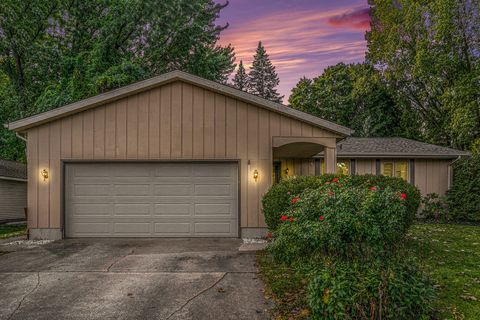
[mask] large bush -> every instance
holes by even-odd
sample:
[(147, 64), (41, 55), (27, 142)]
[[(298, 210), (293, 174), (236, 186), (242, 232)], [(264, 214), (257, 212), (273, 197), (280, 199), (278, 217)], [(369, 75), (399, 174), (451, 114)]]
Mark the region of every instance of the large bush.
[(416, 187), (399, 178), (371, 175), (360, 175), (342, 176), (327, 174), (327, 175), (292, 178), (284, 180), (277, 184), (272, 186), (262, 199), (263, 211), (267, 225), (271, 231), (275, 230), (281, 222), (282, 213), (290, 207), (292, 199), (301, 194), (305, 194), (338, 178), (344, 187), (359, 188), (363, 189), (375, 186), (381, 190), (388, 188), (394, 191), (407, 194), (407, 198), (405, 204), (409, 217), (413, 217), (416, 215), (421, 199), (420, 193)]
[(307, 177), (290, 179), (272, 187), (265, 197), (263, 203), (268, 225), (273, 232), (273, 240), (267, 249), (276, 260), (286, 263), (310, 280), (307, 297), (312, 311), (312, 319), (422, 319), (429, 311), (432, 289), (421, 272), (410, 259), (404, 257), (401, 249), (408, 229), (414, 221), (420, 202), (420, 194), (417, 188), (400, 179), (380, 176), (345, 176), (325, 175), (318, 177)]
[(369, 257), (388, 252), (402, 240), (408, 228), (415, 218), (415, 211), (409, 211), (407, 207), (408, 195), (389, 186), (383, 187), (372, 185), (355, 185), (355, 180), (342, 177), (327, 181), (315, 189), (306, 191), (299, 196), (294, 196), (290, 202), (290, 206), (277, 218), (281, 224), (274, 232), (276, 239), (270, 248), (273, 254), (287, 260), (293, 259), (300, 254), (315, 253), (321, 252), (338, 256), (360, 256)]
[(449, 212), (449, 217), (454, 220), (478, 222), (480, 221), (480, 155), (477, 154), (471, 157), (457, 161), (453, 166), (453, 184), (447, 195), (447, 201)]
[(375, 260), (367, 263), (356, 261), (347, 262), (343, 261), (327, 261), (319, 265), (308, 287), (308, 301), (311, 308), (313, 319), (399, 319), (427, 319), (430, 312), (430, 303), (434, 293), (429, 281), (418, 268), (415, 260), (397, 257), (385, 262)]

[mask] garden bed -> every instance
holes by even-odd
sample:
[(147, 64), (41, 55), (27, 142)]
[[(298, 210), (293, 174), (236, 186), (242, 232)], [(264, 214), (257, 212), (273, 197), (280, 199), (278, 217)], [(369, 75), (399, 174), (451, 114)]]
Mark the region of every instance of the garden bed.
[[(448, 224), (422, 224), (415, 224), (409, 232), (407, 246), (412, 255), (418, 259), (423, 269), (429, 274), (435, 285), (437, 298), (434, 302), (434, 317), (438, 319), (476, 319), (480, 313), (480, 227)], [(296, 275), (295, 271), (283, 264), (278, 264), (265, 252), (259, 252), (258, 257), (258, 262), (261, 274), (266, 286), (266, 294), (275, 300), (277, 306), (273, 309), (272, 319), (306, 319), (310, 313), (306, 301), (306, 280)]]

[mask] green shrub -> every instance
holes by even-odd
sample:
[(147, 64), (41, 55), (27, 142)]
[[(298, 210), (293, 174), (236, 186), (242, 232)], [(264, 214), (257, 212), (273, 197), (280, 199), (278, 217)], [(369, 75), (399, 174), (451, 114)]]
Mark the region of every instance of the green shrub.
[(414, 220), (415, 215), (407, 209), (406, 204), (409, 197), (405, 194), (394, 190), (390, 187), (382, 188), (375, 186), (352, 186), (352, 179), (340, 178), (335, 178), (331, 181), (327, 181), (322, 185), (299, 196), (295, 197), (290, 206), (279, 219), (281, 224), (274, 233), (274, 241), (270, 249), (274, 256), (287, 261), (292, 260), (296, 256), (322, 252), (331, 255), (344, 256), (362, 256), (366, 257), (375, 256), (390, 252), (404, 237), (408, 228)]
[(440, 197), (437, 193), (430, 193), (423, 197), (421, 201), (422, 206), (421, 217), (427, 220), (444, 221), (448, 220), (448, 212), (444, 197)]
[(370, 175), (357, 175), (347, 176), (327, 174), (327, 175), (292, 178), (284, 180), (277, 184), (272, 186), (262, 199), (263, 211), (268, 228), (273, 232), (281, 222), (280, 218), (284, 212), (290, 208), (292, 199), (301, 194), (305, 194), (314, 189), (324, 185), (328, 181), (332, 181), (336, 178), (341, 179), (343, 186), (353, 187), (368, 188), (371, 186), (376, 186), (380, 189), (384, 189), (388, 187), (395, 191), (407, 194), (407, 199), (405, 203), (409, 215), (414, 216), (416, 215), (420, 202), (420, 193), (416, 187), (399, 178)]
[(454, 220), (478, 222), (480, 221), (480, 155), (476, 154), (469, 158), (458, 160), (453, 166), (453, 184), (447, 195), (447, 203), (450, 217)]
[(308, 287), (308, 301), (312, 311), (312, 319), (427, 319), (431, 311), (430, 307), (433, 296), (433, 290), (428, 280), (413, 260), (398, 257), (387, 262), (382, 262), (375, 260), (368, 263), (361, 261), (346, 261), (338, 260), (330, 261), (326, 260), (319, 264)]

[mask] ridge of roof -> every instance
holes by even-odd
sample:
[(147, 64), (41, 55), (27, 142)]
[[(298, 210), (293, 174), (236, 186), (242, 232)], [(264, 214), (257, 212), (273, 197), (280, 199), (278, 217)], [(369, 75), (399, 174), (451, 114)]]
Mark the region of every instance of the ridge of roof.
[(145, 91), (158, 86), (179, 80), (199, 86), (249, 103), (284, 115), (339, 134), (343, 136), (348, 136), (354, 133), (352, 129), (337, 124), (295, 109), (279, 103), (273, 102), (257, 96), (237, 89), (227, 85), (199, 77), (179, 70), (175, 70), (170, 72), (125, 86), (54, 109), (11, 122), (5, 125), (8, 129), (19, 132), (58, 119), (123, 98), (127, 96)]

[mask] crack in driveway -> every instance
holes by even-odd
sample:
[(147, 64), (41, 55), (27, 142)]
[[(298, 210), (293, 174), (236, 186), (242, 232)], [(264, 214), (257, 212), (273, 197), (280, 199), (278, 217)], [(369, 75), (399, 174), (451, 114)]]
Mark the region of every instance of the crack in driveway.
[(221, 282), (226, 276), (229, 272), (225, 272), (222, 276), (211, 285), (208, 287), (202, 290), (198, 293), (192, 297), (190, 298), (183, 304), (178, 308), (171, 313), (166, 319), (167, 320), (168, 320), (178, 312), (182, 310), (185, 307), (192, 301), (198, 297), (211, 289)]
[(37, 272), (37, 282), (34, 288), (33, 288), (23, 296), (23, 297), (20, 301), (17, 306), (10, 315), (7, 319), (8, 320), (12, 319), (12, 318), (15, 314), (20, 308), (23, 303), (28, 296), (32, 294), (35, 290), (37, 290), (40, 284), (40, 272)]
[(135, 249), (134, 247), (131, 251), (126, 254), (122, 256), (118, 259), (113, 261), (106, 269), (105, 272), (110, 272), (110, 270), (114, 265), (118, 263), (122, 260), (128, 256), (133, 254)]

